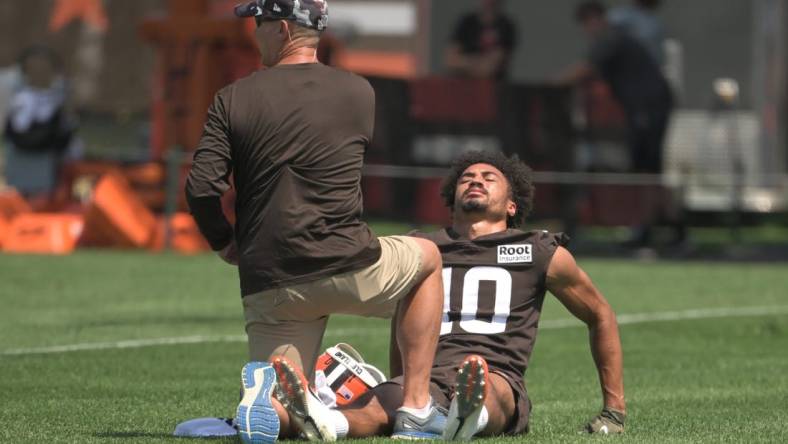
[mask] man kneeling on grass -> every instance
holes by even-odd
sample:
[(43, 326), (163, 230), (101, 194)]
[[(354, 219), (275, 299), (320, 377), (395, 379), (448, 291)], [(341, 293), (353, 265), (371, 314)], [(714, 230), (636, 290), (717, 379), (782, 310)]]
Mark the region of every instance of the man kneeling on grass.
[[(453, 214), (452, 226), (436, 232), (412, 234), (436, 242), (442, 255), (445, 296), (440, 339), (431, 375), (431, 395), (438, 404), (448, 408), (448, 417), (430, 416), (421, 424), (395, 424), (396, 409), (401, 405), (403, 380), (400, 376), (377, 386), (347, 408), (330, 410), (321, 404), (307, 401), (313, 398), (304, 376), (284, 360), (274, 360), (279, 382), (278, 396), (294, 421), (283, 418), (280, 436), (297, 435), (304, 423), (335, 428), (339, 437), (364, 437), (389, 434), (393, 428), (420, 430), (425, 438), (464, 440), (477, 436), (526, 433), (529, 428), (530, 403), (523, 378), (536, 337), (539, 318), (546, 290), (550, 291), (572, 314), (587, 324), (592, 355), (596, 365), (603, 396), (603, 410), (582, 428), (589, 433), (619, 433), (624, 431), (625, 409), (622, 368), (622, 353), (615, 313), (565, 247), (567, 236), (538, 230), (525, 232), (517, 229), (531, 210), (533, 194), (530, 169), (515, 157), (509, 159), (500, 153), (470, 152), (457, 159), (444, 185), (442, 195)], [(398, 350), (392, 349), (392, 375), (401, 374)]]

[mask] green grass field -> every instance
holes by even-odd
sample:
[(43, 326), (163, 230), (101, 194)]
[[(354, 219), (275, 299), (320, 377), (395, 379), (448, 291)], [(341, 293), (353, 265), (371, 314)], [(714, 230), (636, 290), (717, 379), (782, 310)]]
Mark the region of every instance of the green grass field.
[[(235, 271), (211, 256), (188, 257), (88, 251), (64, 258), (13, 256), (0, 257), (0, 442), (146, 443), (184, 441), (169, 436), (177, 422), (198, 416), (231, 416), (237, 401), (240, 369), (246, 356), (241, 307)], [(788, 442), (788, 265), (764, 265), (598, 261), (579, 260), (619, 313), (625, 352), (625, 377), (629, 416), (626, 436), (601, 438), (576, 435), (577, 428), (600, 408), (600, 396), (584, 327), (560, 322), (569, 316), (549, 295), (540, 334), (526, 379), (534, 405), (530, 442), (587, 442), (602, 439), (631, 442)], [(343, 340), (355, 345), (372, 362), (386, 369), (387, 325), (381, 321), (340, 318), (331, 320), (326, 345)], [(726, 316), (736, 307), (758, 307), (747, 316)], [(521, 442), (512, 438), (488, 440), (492, 442)], [(193, 343), (145, 345), (165, 341)]]

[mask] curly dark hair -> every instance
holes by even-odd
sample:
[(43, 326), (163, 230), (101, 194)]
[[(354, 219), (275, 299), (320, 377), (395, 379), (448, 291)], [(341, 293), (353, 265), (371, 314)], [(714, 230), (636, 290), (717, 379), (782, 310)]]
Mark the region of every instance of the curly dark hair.
[(508, 182), (509, 188), (509, 197), (516, 205), (515, 215), (507, 217), (507, 227), (516, 228), (523, 224), (526, 218), (530, 213), (533, 205), (534, 189), (532, 178), (532, 170), (515, 155), (508, 157), (499, 151), (469, 151), (461, 155), (453, 162), (449, 173), (442, 184), (441, 195), (447, 207), (454, 209), (454, 201), (457, 182), (464, 171), (473, 164), (483, 163), (493, 166), (503, 173)]

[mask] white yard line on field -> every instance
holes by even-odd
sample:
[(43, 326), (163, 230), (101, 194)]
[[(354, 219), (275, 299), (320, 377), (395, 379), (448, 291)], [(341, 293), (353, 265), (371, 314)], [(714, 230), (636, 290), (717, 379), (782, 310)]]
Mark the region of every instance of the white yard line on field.
[[(637, 324), (651, 322), (666, 322), (698, 319), (759, 316), (764, 316), (788, 314), (788, 306), (758, 306), (754, 307), (732, 307), (710, 308), (644, 313), (621, 314), (617, 315), (618, 325)], [(565, 328), (582, 326), (579, 320), (572, 318), (541, 321), (539, 325), (539, 329), (548, 329)]]
[(126, 340), (111, 342), (83, 343), (43, 347), (12, 349), (3, 351), (1, 355), (18, 355), (37, 354), (60, 353), (80, 351), (135, 348), (165, 345), (196, 344), (214, 342), (238, 342), (246, 340), (246, 336), (211, 336), (198, 335), (194, 336), (176, 337), (132, 340)]
[[(137, 348), (154, 346), (230, 342), (246, 342), (246, 335), (209, 336), (205, 335), (159, 338), (91, 343), (81, 343), (56, 346), (10, 349), (0, 351), (0, 355), (6, 356), (59, 353), (99, 350)], [(701, 319), (739, 317), (755, 317), (788, 314), (788, 306), (763, 306), (759, 307), (731, 307), (645, 313), (621, 314), (617, 316), (618, 323), (621, 325)], [(389, 328), (385, 326), (378, 327), (330, 329), (326, 330), (326, 336), (332, 338), (345, 338), (349, 336), (368, 334), (373, 331), (388, 332)], [(546, 320), (540, 322), (539, 329), (557, 329), (579, 327), (584, 325), (577, 320), (570, 318)]]

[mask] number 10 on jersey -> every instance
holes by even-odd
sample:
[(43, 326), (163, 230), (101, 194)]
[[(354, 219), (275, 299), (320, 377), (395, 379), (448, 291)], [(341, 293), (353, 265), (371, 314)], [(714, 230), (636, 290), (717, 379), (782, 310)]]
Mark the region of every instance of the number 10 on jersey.
[[(466, 272), (462, 281), (462, 288), (454, 291), (461, 291), (461, 308), (458, 317), (456, 312), (451, 313), (452, 275), (453, 269), (449, 267), (444, 268), (442, 273), (444, 289), (444, 304), (440, 335), (451, 333), (455, 321), (459, 318), (459, 328), (465, 332), (479, 334), (496, 334), (504, 332), (509, 315), (512, 295), (512, 280), (511, 275), (506, 269), (498, 267), (479, 266), (471, 268)], [(478, 313), (480, 294), (480, 285), (481, 281), (491, 281), (495, 286), (494, 299), (494, 313), (491, 320), (478, 319)]]

